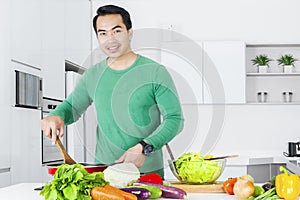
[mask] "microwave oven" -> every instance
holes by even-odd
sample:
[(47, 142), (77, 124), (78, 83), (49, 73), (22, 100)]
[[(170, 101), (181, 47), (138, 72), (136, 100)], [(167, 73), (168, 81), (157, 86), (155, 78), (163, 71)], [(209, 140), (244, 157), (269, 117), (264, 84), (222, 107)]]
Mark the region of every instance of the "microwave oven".
[(37, 108), (41, 108), (42, 104), (42, 95), (43, 97), (42, 88), (42, 78), (32, 74), (15, 70), (15, 78), (16, 82), (15, 87), (15, 95), (15, 105), (16, 107)]

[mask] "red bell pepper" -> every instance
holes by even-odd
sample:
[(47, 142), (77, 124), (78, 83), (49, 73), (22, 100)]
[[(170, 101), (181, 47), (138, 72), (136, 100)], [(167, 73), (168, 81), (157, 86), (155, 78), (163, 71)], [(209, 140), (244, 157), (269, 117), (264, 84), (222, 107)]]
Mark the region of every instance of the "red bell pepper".
[(163, 182), (162, 178), (159, 174), (155, 173), (150, 173), (152, 174), (147, 174), (140, 177), (139, 180), (140, 181), (153, 183), (158, 184), (163, 184)]

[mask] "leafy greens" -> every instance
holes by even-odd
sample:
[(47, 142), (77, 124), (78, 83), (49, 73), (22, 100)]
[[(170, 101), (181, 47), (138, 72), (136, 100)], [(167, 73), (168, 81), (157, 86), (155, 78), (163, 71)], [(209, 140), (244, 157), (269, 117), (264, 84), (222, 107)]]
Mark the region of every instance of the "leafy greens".
[(89, 174), (85, 169), (83, 165), (79, 164), (67, 165), (69, 164), (61, 164), (58, 168), (51, 183), (46, 183), (43, 189), (40, 193), (46, 200), (90, 200), (92, 199), (90, 195), (90, 190), (96, 186), (103, 186), (110, 183), (105, 181), (103, 172), (96, 172)]
[(178, 175), (181, 179), (183, 182), (203, 184), (201, 183), (210, 183), (216, 179), (221, 174), (222, 170), (222, 166), (218, 162), (206, 160), (205, 161), (203, 157), (201, 157), (199, 153), (190, 153), (192, 152), (181, 155), (176, 161), (175, 164)]

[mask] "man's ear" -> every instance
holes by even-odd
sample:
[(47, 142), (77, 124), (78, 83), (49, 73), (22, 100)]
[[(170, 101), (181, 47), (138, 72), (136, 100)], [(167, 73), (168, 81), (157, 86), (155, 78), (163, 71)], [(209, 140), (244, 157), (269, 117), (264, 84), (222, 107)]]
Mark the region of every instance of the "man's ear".
[(131, 40), (133, 36), (133, 29), (132, 28), (128, 30), (129, 38), (129, 40)]

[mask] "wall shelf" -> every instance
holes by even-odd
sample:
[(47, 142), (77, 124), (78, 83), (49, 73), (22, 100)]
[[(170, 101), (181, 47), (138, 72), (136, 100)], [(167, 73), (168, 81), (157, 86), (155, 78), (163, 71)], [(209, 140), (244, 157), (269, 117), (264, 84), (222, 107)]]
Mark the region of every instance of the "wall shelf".
[(275, 73), (256, 73), (253, 72), (245, 74), (248, 76), (300, 76), (300, 73), (279, 73), (281, 72)]

